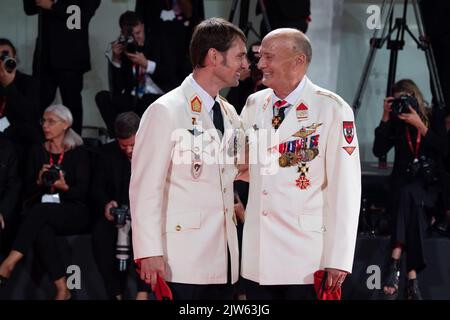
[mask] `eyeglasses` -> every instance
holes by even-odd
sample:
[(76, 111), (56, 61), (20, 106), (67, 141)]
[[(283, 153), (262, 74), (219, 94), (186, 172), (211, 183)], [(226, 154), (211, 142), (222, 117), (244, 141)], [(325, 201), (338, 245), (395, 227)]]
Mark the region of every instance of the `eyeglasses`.
[(40, 120), (40, 124), (43, 125), (46, 123), (50, 126), (52, 126), (56, 124), (58, 122), (63, 122), (63, 120), (61, 120), (47, 119), (44, 118)]

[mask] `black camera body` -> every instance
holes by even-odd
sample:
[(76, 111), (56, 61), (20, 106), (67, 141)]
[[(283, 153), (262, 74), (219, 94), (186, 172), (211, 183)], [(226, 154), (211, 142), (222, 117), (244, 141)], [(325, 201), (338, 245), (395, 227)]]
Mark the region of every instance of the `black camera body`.
[(128, 268), (132, 253), (131, 252), (131, 239), (130, 235), (131, 223), (131, 217), (129, 207), (125, 205), (123, 205), (117, 208), (111, 208), (110, 211), (114, 218), (114, 222), (117, 228), (116, 258), (117, 262), (118, 270), (122, 272), (126, 271)]
[(115, 208), (111, 208), (110, 211), (111, 215), (114, 217), (114, 221), (115, 225), (119, 228), (124, 226), (126, 224), (127, 218), (128, 220), (131, 218), (130, 214), (129, 207), (125, 205)]
[(410, 163), (407, 168), (406, 171), (409, 180), (416, 180), (422, 178), (427, 185), (431, 185), (438, 181), (438, 175), (436, 171), (436, 167), (435, 162), (431, 159), (424, 157), (426, 156), (421, 156), (420, 158)]
[(393, 100), (391, 107), (393, 113), (397, 116), (401, 114), (410, 113), (409, 106), (410, 106), (417, 112), (419, 112), (419, 105), (418, 101), (414, 96), (405, 94)]
[(138, 50), (139, 46), (134, 37), (132, 34), (132, 28), (128, 28), (125, 34), (121, 34), (118, 39), (118, 43), (124, 46), (125, 48), (125, 52), (135, 54)]
[(56, 165), (52, 165), (48, 170), (48, 171), (43, 172), (42, 177), (42, 181), (44, 186), (47, 187), (51, 187), (54, 183), (55, 181), (59, 180), (60, 176), (60, 172), (62, 169), (60, 166)]
[(11, 57), (8, 56), (8, 51), (6, 50), (4, 51), (2, 51), (0, 55), (0, 61), (2, 61), (4, 65), (5, 69), (8, 73), (12, 73), (16, 68), (17, 67), (17, 63), (15, 59)]

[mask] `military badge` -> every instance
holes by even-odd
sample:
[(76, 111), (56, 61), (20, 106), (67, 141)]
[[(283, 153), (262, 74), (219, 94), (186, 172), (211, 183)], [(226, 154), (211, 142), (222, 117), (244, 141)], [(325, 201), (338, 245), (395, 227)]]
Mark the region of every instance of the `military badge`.
[(305, 190), (309, 188), (310, 186), (310, 180), (306, 178), (306, 177), (303, 173), (296, 181), (296, 186), (302, 190)]
[(351, 156), (354, 152), (356, 148), (357, 147), (348, 146), (347, 147), (343, 147), (344, 150)]
[(308, 118), (308, 107), (303, 103), (301, 103), (296, 109), (296, 114), (298, 121), (300, 121), (304, 120)]
[(315, 133), (320, 126), (322, 126), (322, 123), (318, 124), (314, 123), (310, 126), (306, 127), (302, 127), (300, 130), (293, 134), (294, 137), (302, 138), (306, 138), (311, 135)]
[(351, 144), (353, 140), (354, 136), (354, 122), (352, 121), (344, 121), (343, 124), (343, 132), (345, 139), (349, 145), (350, 144)]
[(203, 163), (201, 159), (199, 154), (195, 154), (194, 159), (191, 165), (191, 174), (193, 179), (196, 180), (200, 178), (202, 171), (203, 167)]
[(197, 96), (195, 96), (191, 101), (191, 108), (192, 112), (197, 113), (201, 113), (202, 107), (202, 103), (199, 97)]
[(202, 134), (204, 133), (200, 131), (197, 129), (198, 128), (194, 126), (193, 129), (189, 130), (188, 128), (188, 131), (195, 137), (197, 137), (201, 135)]
[(279, 165), (281, 168), (285, 168), (290, 166), (290, 161), (289, 157), (285, 154), (284, 154), (279, 157)]
[(278, 129), (282, 121), (280, 116), (279, 115), (272, 117), (272, 125), (274, 129)]

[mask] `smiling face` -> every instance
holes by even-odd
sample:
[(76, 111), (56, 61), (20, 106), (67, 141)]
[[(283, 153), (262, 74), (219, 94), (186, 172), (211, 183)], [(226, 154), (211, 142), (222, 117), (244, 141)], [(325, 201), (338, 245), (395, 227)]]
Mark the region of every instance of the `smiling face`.
[(45, 137), (47, 141), (56, 139), (64, 135), (69, 126), (66, 121), (65, 121), (52, 112), (45, 112), (42, 119), (42, 127)]
[(248, 61), (246, 57), (246, 49), (245, 44), (240, 38), (236, 38), (233, 42), (231, 47), (225, 53), (217, 52), (217, 63), (215, 73), (218, 79), (223, 83), (224, 87), (234, 87), (238, 85), (242, 72), (249, 68)]
[(262, 83), (266, 86), (273, 89), (279, 98), (285, 96), (289, 93), (294, 90), (304, 75), (307, 67), (306, 57), (303, 53), (294, 51), (294, 43), (288, 36), (280, 35), (265, 37), (261, 44), (260, 55), (260, 59), (258, 63), (258, 67), (263, 73)]

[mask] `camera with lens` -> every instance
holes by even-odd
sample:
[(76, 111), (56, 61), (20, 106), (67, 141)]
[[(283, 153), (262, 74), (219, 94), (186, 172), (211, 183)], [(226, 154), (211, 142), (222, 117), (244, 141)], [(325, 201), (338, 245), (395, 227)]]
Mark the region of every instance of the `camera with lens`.
[(114, 217), (114, 221), (115, 225), (119, 228), (124, 226), (126, 223), (126, 219), (130, 219), (130, 215), (128, 206), (124, 205), (123, 205), (116, 208), (111, 208), (110, 211), (111, 215)]
[(15, 69), (17, 65), (17, 64), (16, 60), (8, 55), (9, 54), (7, 50), (5, 50), (1, 52), (0, 57), (0, 61), (2, 61), (4, 65), (5, 69), (8, 73), (12, 73)]
[(421, 156), (420, 158), (415, 160), (409, 164), (406, 170), (407, 175), (410, 180), (415, 180), (421, 177), (425, 183), (429, 185), (433, 184), (438, 181), (438, 177), (435, 164), (433, 160), (425, 157), (426, 156)]
[(60, 172), (62, 169), (60, 166), (56, 165), (52, 165), (48, 170), (48, 171), (43, 172), (42, 177), (42, 182), (45, 187), (51, 187), (54, 183), (55, 181), (59, 180), (60, 176)]
[(130, 237), (131, 221), (131, 217), (129, 207), (125, 205), (115, 208), (111, 208), (110, 211), (114, 218), (114, 222), (118, 230), (117, 236), (116, 251), (116, 257), (118, 265), (118, 270), (122, 272), (128, 270), (129, 263), (131, 256), (131, 241)]
[(393, 100), (391, 107), (393, 113), (397, 116), (401, 114), (410, 113), (409, 106), (410, 106), (417, 112), (419, 112), (419, 105), (418, 101), (414, 96), (405, 94)]
[(125, 33), (120, 35), (117, 42), (125, 47), (125, 52), (135, 54), (138, 50), (139, 45), (137, 43), (133, 35), (132, 34), (132, 28), (127, 28)]

